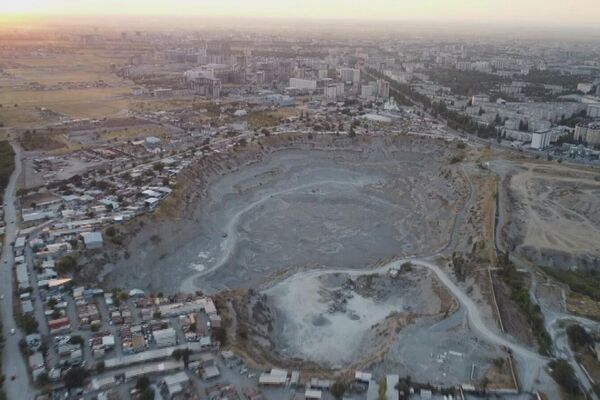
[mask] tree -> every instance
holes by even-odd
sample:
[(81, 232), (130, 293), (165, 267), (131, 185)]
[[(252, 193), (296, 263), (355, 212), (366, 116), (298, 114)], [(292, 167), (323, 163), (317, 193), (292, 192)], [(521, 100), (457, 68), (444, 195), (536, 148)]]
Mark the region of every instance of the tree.
[(75, 367), (68, 370), (63, 377), (63, 381), (66, 388), (70, 389), (83, 386), (85, 381), (89, 376), (89, 372), (83, 368), (79, 367)]
[(66, 255), (60, 259), (56, 266), (57, 272), (62, 273), (60, 274), (65, 274), (73, 271), (77, 265), (77, 257), (72, 254), (68, 254)]
[(38, 331), (38, 323), (36, 319), (32, 316), (30, 315), (26, 315), (22, 317), (21, 322), (24, 330), (27, 335), (35, 333)]
[(481, 381), (481, 386), (484, 391), (487, 390), (487, 386), (488, 387), (490, 382), (488, 377), (483, 377)]
[(217, 327), (219, 328), (213, 329), (213, 336), (215, 340), (219, 342), (221, 346), (225, 346), (227, 342), (227, 335), (226, 330), (222, 327)]
[(495, 119), (494, 121), (495, 125), (499, 126), (502, 125), (502, 119), (499, 114), (496, 114)]
[(577, 347), (585, 347), (589, 345), (593, 344), (593, 339), (587, 331), (580, 325), (575, 324), (567, 327), (566, 331), (569, 339), (572, 344)]
[(184, 348), (182, 349), (177, 349), (172, 352), (172, 357), (178, 361), (181, 359), (184, 363), (184, 367), (187, 368), (189, 363), (189, 358), (192, 352), (189, 348)]
[(561, 360), (553, 360), (548, 364), (551, 369), (551, 374), (555, 381), (569, 394), (575, 395), (580, 394), (580, 389), (578, 381), (576, 377), (573, 369), (569, 363), (565, 360), (559, 359)]
[(332, 384), (332, 385), (330, 389), (332, 395), (337, 399), (342, 399), (347, 389), (347, 386), (345, 382), (341, 381), (337, 381)]
[(71, 344), (78, 345), (82, 345), (84, 344), (84, 340), (82, 336), (77, 335), (73, 335), (69, 340), (70, 345)]
[(150, 383), (149, 378), (145, 376), (142, 376), (137, 379), (135, 387), (140, 391), (143, 391), (150, 387)]
[(97, 373), (101, 373), (104, 372), (105, 368), (105, 362), (101, 360), (96, 363), (96, 369)]
[(378, 400), (387, 400), (387, 381), (385, 377), (384, 377), (380, 380), (379, 384), (378, 395)]
[(409, 261), (405, 261), (407, 262), (402, 263), (400, 267), (400, 271), (403, 272), (411, 272), (412, 270), (412, 263)]
[(154, 390), (153, 389), (148, 387), (148, 388), (141, 392), (140, 396), (140, 400), (154, 400), (155, 396)]
[(161, 172), (164, 168), (164, 164), (160, 161), (153, 164), (153, 169), (159, 172)]
[(48, 373), (44, 371), (37, 376), (36, 383), (40, 386), (44, 386), (49, 384), (50, 382), (49, 378)]
[(399, 391), (399, 397), (404, 398), (408, 399), (410, 395), (410, 390), (412, 382), (411, 376), (407, 376), (404, 378), (400, 378), (398, 383), (395, 388)]

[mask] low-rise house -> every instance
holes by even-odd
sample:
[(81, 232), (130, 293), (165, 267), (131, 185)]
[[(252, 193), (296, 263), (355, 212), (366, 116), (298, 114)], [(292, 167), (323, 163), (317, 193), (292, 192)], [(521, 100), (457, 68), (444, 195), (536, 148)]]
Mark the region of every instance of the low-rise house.
[(31, 300), (26, 300), (21, 302), (21, 311), (23, 315), (29, 315), (33, 314), (34, 310), (33, 305)]
[(182, 393), (187, 386), (191, 385), (190, 379), (184, 371), (175, 374), (164, 377), (160, 385), (161, 393), (163, 394), (163, 398), (171, 399), (172, 398), (180, 393)]
[(19, 289), (26, 289), (30, 287), (30, 282), (26, 264), (17, 264), (16, 267), (16, 276), (17, 282)]
[(153, 331), (153, 337), (157, 347), (162, 347), (173, 346), (177, 344), (177, 336), (176, 331), (172, 328), (168, 328), (164, 329)]
[(24, 236), (19, 236), (15, 241), (13, 247), (15, 251), (21, 251), (25, 248), (26, 240)]
[(51, 334), (56, 334), (62, 332), (69, 331), (71, 328), (69, 320), (67, 317), (62, 317), (57, 319), (49, 320), (48, 322), (48, 326)]
[(101, 232), (97, 231), (93, 231), (95, 232), (86, 232), (82, 234), (83, 239), (86, 249), (98, 249), (103, 247), (103, 240)]
[(287, 371), (279, 369), (271, 369), (270, 372), (261, 373), (259, 377), (259, 382), (258, 380), (259, 385), (270, 386), (284, 386), (287, 381)]
[(44, 372), (46, 371), (46, 367), (42, 353), (36, 352), (30, 355), (28, 359), (29, 365), (31, 369), (32, 377), (34, 381)]
[(321, 390), (311, 389), (306, 389), (304, 396), (305, 396), (305, 399), (310, 400), (320, 400), (322, 397), (322, 392)]
[(217, 366), (215, 365), (210, 365), (212, 366), (207, 366), (202, 368), (202, 375), (203, 379), (208, 380), (214, 379), (220, 376), (220, 372)]

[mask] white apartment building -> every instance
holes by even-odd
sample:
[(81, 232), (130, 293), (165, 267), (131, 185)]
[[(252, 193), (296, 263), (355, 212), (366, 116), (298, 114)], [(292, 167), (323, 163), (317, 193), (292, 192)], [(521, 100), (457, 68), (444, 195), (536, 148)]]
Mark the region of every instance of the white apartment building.
[(531, 148), (540, 150), (545, 148), (549, 146), (550, 142), (550, 132), (548, 131), (542, 131), (538, 132), (534, 132), (532, 135)]
[(489, 96), (484, 94), (481, 94), (477, 95), (473, 95), (471, 99), (471, 102), (472, 106), (479, 106), (484, 104), (489, 103)]
[(360, 82), (360, 69), (352, 68), (340, 68), (340, 77), (343, 82), (347, 82), (358, 83)]
[(596, 103), (597, 104), (588, 104), (587, 107), (587, 116), (591, 118), (600, 118), (600, 104)]
[(293, 88), (311, 90), (315, 90), (317, 87), (317, 82), (318, 81), (314, 80), (295, 78), (291, 78), (290, 81), (289, 86)]

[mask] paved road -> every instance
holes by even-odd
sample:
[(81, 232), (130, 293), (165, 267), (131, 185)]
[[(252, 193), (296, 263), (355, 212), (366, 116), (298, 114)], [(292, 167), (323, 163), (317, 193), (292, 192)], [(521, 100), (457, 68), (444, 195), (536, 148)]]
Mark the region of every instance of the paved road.
[[(36, 392), (31, 384), (25, 362), (19, 348), (18, 342), (23, 337), (23, 333), (16, 327), (13, 312), (13, 275), (12, 268), (14, 260), (14, 255), (11, 243), (15, 240), (17, 234), (15, 201), (17, 180), (21, 172), (21, 150), (19, 146), (13, 143), (13, 147), (15, 151), (15, 168), (5, 192), (4, 203), (8, 206), (4, 207), (6, 228), (3, 251), (0, 263), (0, 292), (4, 297), (0, 302), (0, 311), (2, 318), (5, 343), (2, 353), (2, 372), (7, 376), (4, 384), (8, 399), (35, 399)], [(10, 330), (16, 328), (16, 334), (11, 335)], [(12, 375), (16, 376), (15, 381), (11, 380)]]

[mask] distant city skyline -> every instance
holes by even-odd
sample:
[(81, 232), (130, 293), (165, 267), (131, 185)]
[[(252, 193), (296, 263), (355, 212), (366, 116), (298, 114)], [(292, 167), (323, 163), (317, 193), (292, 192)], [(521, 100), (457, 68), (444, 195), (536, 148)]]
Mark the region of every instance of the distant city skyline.
[(8, 20), (32, 16), (79, 15), (147, 15), (220, 17), (343, 19), (430, 22), (466, 22), (568, 27), (596, 27), (600, 20), (600, 3), (596, 0), (572, 0), (567, 2), (563, 0), (302, 0), (222, 0), (218, 1), (192, 0), (129, 0), (125, 2), (121, 0), (21, 0), (0, 3), (0, 19)]

